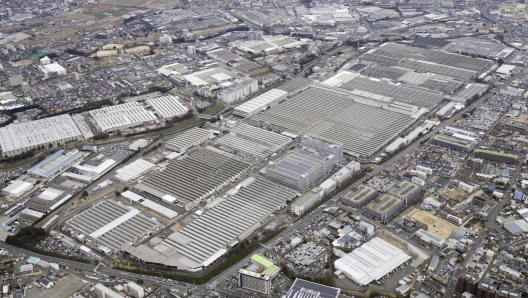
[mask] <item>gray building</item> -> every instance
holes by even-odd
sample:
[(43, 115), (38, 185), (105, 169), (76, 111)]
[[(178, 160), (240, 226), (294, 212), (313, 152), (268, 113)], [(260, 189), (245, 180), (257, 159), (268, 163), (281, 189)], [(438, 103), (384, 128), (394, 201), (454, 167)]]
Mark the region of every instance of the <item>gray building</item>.
[(267, 276), (263, 274), (250, 271), (244, 269), (240, 269), (239, 272), (238, 284), (240, 288), (241, 288), (267, 295), (271, 293), (271, 280), (270, 276)]
[(420, 186), (404, 180), (399, 182), (390, 188), (387, 193), (397, 198), (401, 199), (404, 205), (407, 206), (411, 204), (422, 194), (422, 190)]
[(374, 200), (365, 207), (365, 214), (371, 218), (376, 219), (384, 223), (388, 222), (392, 218), (399, 212), (400, 212), (403, 206), (402, 200), (398, 198), (388, 194), (383, 194)]
[(455, 150), (466, 152), (470, 152), (473, 148), (475, 144), (475, 143), (469, 140), (460, 139), (446, 135), (437, 135), (431, 139), (431, 143), (434, 145), (445, 147)]
[(377, 195), (377, 191), (373, 188), (369, 186), (363, 184), (359, 186), (352, 188), (342, 195), (341, 202), (346, 205), (350, 206), (354, 208), (359, 208), (363, 207), (372, 201)]

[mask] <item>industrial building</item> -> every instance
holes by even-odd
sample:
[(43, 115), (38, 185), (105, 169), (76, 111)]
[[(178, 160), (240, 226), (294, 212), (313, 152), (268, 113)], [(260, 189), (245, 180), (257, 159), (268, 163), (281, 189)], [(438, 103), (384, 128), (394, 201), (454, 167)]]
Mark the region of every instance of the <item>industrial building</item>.
[(413, 203), (416, 199), (420, 197), (422, 193), (421, 187), (408, 181), (402, 180), (397, 183), (388, 190), (387, 194), (388, 194), (400, 199), (403, 203), (405, 207)]
[(307, 298), (338, 298), (341, 292), (342, 291), (338, 288), (331, 287), (301, 279), (296, 278), (294, 282), (287, 293), (282, 298), (296, 298), (300, 297)]
[(431, 144), (452, 149), (452, 150), (456, 150), (464, 152), (469, 152), (473, 149), (476, 144), (476, 143), (470, 140), (467, 140), (458, 138), (443, 134), (441, 134), (434, 136), (431, 140)]
[(30, 200), (26, 202), (26, 206), (30, 209), (46, 213), (51, 211), (55, 209), (72, 197), (72, 196), (69, 190), (57, 185), (53, 185), (53, 187), (48, 187), (41, 193), (36, 196), (33, 196)]
[(316, 203), (324, 197), (324, 192), (323, 190), (318, 188), (314, 188), (293, 202), (291, 206), (291, 211), (295, 214), (299, 216), (303, 214), (304, 212), (308, 210)]
[(398, 198), (388, 194), (383, 194), (370, 202), (365, 208), (365, 214), (370, 217), (378, 220), (384, 223), (388, 222), (394, 216), (402, 210), (403, 204), (402, 200)]
[(56, 63), (52, 63), (38, 66), (43, 73), (45, 79), (56, 78), (54, 77), (62, 76), (67, 74), (67, 72), (65, 68), (59, 64), (55, 62)]
[(414, 121), (413, 115), (419, 112), (417, 108), (402, 104), (391, 103), (390, 100), (378, 96), (374, 98), (367, 92), (358, 92), (322, 85), (315, 85), (293, 97), (286, 102), (251, 119), (254, 124), (267, 126), (276, 131), (293, 133), (298, 135), (307, 134), (313, 137), (337, 144), (343, 144), (345, 153), (355, 156), (370, 156), (380, 149), (391, 140), (395, 138)]
[(8, 125), (0, 128), (0, 145), (2, 152), (2, 156), (12, 156), (34, 149), (43, 148), (47, 148), (50, 144), (54, 146), (59, 146), (71, 141), (78, 141), (82, 139), (83, 135), (70, 115), (60, 115), (38, 120)]
[(228, 104), (232, 104), (232, 103), (243, 99), (247, 96), (257, 91), (258, 89), (258, 81), (254, 79), (247, 77), (242, 77), (244, 78), (237, 79), (233, 81), (232, 85), (224, 89), (218, 94), (218, 98), (223, 102)]
[(241, 288), (252, 291), (267, 295), (271, 293), (271, 280), (270, 276), (264, 275), (264, 274), (246, 270), (240, 268), (238, 276), (238, 286)]
[(204, 129), (198, 128), (192, 128), (171, 139), (165, 143), (165, 147), (170, 150), (176, 151), (181, 153), (186, 152), (189, 148), (193, 147), (197, 147), (201, 144), (206, 142), (213, 137), (213, 132)]
[(145, 100), (146, 105), (155, 110), (155, 114), (159, 116), (162, 119), (168, 119), (176, 117), (180, 117), (184, 115), (189, 111), (188, 107), (181, 102), (178, 97), (170, 95), (165, 95), (154, 98)]
[(66, 172), (61, 175), (70, 179), (78, 181), (84, 183), (88, 183), (94, 180), (109, 170), (115, 165), (116, 161), (112, 159), (107, 159), (97, 165), (90, 165), (85, 163), (79, 162), (75, 163), (71, 168), (72, 172)]
[(33, 183), (28, 182), (26, 181), (18, 180), (14, 180), (9, 182), (10, 184), (2, 190), (2, 194), (9, 196), (13, 198), (17, 198), (21, 196), (31, 189), (33, 188)]
[(342, 195), (341, 202), (346, 205), (350, 206), (354, 208), (361, 208), (365, 206), (377, 197), (377, 191), (373, 188), (364, 184), (359, 185), (361, 186), (351, 188), (347, 192)]
[(287, 92), (279, 89), (272, 89), (240, 105), (236, 107), (233, 111), (234, 115), (246, 118), (251, 117), (257, 114), (261, 111), (274, 107), (278, 105), (280, 101), (284, 100), (288, 94)]
[(209, 266), (226, 253), (228, 249), (252, 234), (269, 215), (285, 206), (287, 201), (293, 199), (298, 192), (265, 179), (257, 179), (253, 182), (242, 188), (229, 199), (223, 201), (177, 232), (173, 233), (152, 249), (144, 245), (136, 247), (129, 245), (124, 247), (125, 251), (135, 258), (145, 263), (159, 264), (185, 270), (197, 271)]
[(128, 283), (124, 285), (125, 291), (127, 293), (133, 297), (136, 298), (141, 298), (145, 297), (145, 292), (142, 286), (139, 285), (133, 282), (128, 282)]
[(134, 161), (117, 170), (116, 173), (115, 178), (122, 182), (127, 183), (137, 179), (154, 168), (156, 167), (156, 165), (142, 159), (138, 159)]
[(128, 243), (135, 243), (150, 233), (158, 230), (162, 223), (144, 215), (137, 209), (113, 200), (103, 200), (65, 222), (65, 228), (70, 229), (77, 234), (83, 234), (102, 252), (107, 254), (121, 252), (121, 245)]
[(219, 84), (230, 81), (240, 76), (233, 72), (226, 69), (220, 67), (216, 67), (195, 72), (191, 74), (184, 75), (184, 77), (188, 82), (191, 85), (195, 87), (200, 87), (207, 86), (215, 84)]
[(194, 151), (182, 160), (173, 162), (161, 171), (153, 174), (150, 177), (135, 185), (136, 189), (153, 195), (169, 203), (175, 203), (188, 210), (192, 209), (197, 204), (229, 184), (242, 176), (248, 169), (250, 165), (248, 163), (238, 160), (235, 156), (212, 147), (206, 147), (202, 149)]
[(177, 212), (164, 206), (152, 201), (145, 198), (129, 190), (128, 190), (121, 194), (122, 197), (127, 199), (131, 202), (139, 204), (144, 207), (168, 219), (174, 219), (178, 214)]
[(122, 298), (122, 296), (118, 293), (112, 290), (104, 285), (100, 283), (98, 283), (94, 285), (94, 290), (98, 297), (101, 298)]
[(497, 162), (504, 162), (508, 164), (516, 164), (518, 160), (519, 157), (517, 155), (499, 152), (481, 149), (475, 149), (474, 152), (475, 157), (484, 159), (485, 160), (489, 160)]
[(411, 259), (411, 256), (407, 255), (400, 249), (378, 237), (375, 237), (370, 240), (346, 255), (340, 258), (334, 262), (335, 269), (341, 271), (349, 278), (361, 286), (369, 285), (372, 281), (377, 281), (388, 274), (393, 270)]
[(123, 131), (123, 130), (154, 123), (157, 119), (153, 112), (146, 110), (143, 105), (142, 105), (137, 102), (131, 102), (122, 104), (93, 110), (89, 112), (92, 123), (98, 132), (111, 132), (119, 130)]
[(413, 236), (416, 236), (420, 241), (426, 245), (432, 244), (436, 246), (437, 247), (442, 247), (445, 243), (445, 241), (439, 237), (423, 229), (420, 229), (414, 233)]
[(56, 152), (50, 155), (40, 162), (28, 169), (27, 173), (35, 176), (44, 178), (49, 179), (55, 176), (64, 170), (69, 168), (73, 163), (82, 158), (84, 154), (76, 149), (66, 152), (62, 148)]
[(314, 185), (318, 180), (331, 171), (339, 160), (336, 155), (319, 154), (300, 149), (298, 149), (293, 152), (283, 157), (275, 162), (270, 162), (266, 168), (266, 178), (268, 179), (295, 189), (302, 191), (309, 187)]
[(217, 140), (216, 143), (220, 148), (234, 151), (238, 154), (247, 157), (263, 159), (283, 148), (291, 142), (291, 139), (282, 135), (245, 124), (240, 124), (233, 128), (230, 134), (227, 134)]

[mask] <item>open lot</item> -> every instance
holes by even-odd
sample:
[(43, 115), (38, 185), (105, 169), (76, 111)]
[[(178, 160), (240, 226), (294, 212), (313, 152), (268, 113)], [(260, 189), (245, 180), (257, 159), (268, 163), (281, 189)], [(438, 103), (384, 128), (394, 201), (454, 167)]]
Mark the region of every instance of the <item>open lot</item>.
[(448, 239), (456, 227), (450, 223), (444, 220), (439, 218), (434, 215), (427, 212), (420, 210), (416, 209), (407, 215), (424, 224), (428, 226), (427, 230), (432, 233), (443, 239)]
[(444, 195), (455, 201), (460, 202), (468, 198), (469, 194), (461, 190), (457, 189), (453, 189), (451, 190), (443, 190), (439, 192), (439, 194)]

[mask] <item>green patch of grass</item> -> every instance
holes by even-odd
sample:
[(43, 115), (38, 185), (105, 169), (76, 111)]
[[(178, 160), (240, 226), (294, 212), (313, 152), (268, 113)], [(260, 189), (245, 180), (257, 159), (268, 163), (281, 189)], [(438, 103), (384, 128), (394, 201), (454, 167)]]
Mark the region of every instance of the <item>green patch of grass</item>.
[(36, 161), (40, 158), (44, 156), (44, 153), (40, 153), (33, 156), (16, 162), (10, 163), (7, 162), (3, 163), (0, 164), (0, 170), (4, 171), (22, 167), (23, 166), (29, 163), (37, 162)]
[(206, 108), (205, 108), (203, 112), (201, 112), (202, 114), (211, 115), (215, 115), (223, 109), (225, 107), (221, 104), (217, 104), (210, 106)]
[(108, 17), (122, 16), (128, 12), (127, 10), (120, 9), (118, 10), (113, 10), (97, 11), (87, 10), (83, 11), (83, 14), (91, 16), (93, 16), (96, 18), (100, 19)]

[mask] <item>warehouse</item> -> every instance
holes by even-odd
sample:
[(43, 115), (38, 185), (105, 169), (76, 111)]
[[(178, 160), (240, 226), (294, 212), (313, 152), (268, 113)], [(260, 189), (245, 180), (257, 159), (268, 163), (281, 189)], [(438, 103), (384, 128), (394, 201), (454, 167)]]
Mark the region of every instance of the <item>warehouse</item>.
[(24, 181), (18, 180), (14, 180), (8, 183), (10, 183), (10, 184), (2, 190), (2, 193), (13, 198), (17, 198), (21, 196), (31, 189), (32, 189), (33, 185), (32, 183)]
[(311, 208), (316, 203), (323, 198), (324, 194), (324, 190), (318, 188), (314, 188), (293, 202), (291, 206), (291, 211), (295, 214), (299, 216), (303, 214), (303, 213)]
[(166, 142), (165, 145), (167, 149), (179, 152), (186, 152), (189, 148), (193, 147), (197, 147), (202, 144), (206, 142), (213, 137), (213, 133), (211, 131), (199, 128), (192, 128), (173, 138)]
[(413, 203), (416, 199), (420, 197), (422, 193), (421, 187), (408, 181), (402, 180), (397, 183), (390, 188), (387, 193), (388, 194), (400, 199), (403, 203), (405, 207)]
[(514, 235), (519, 235), (523, 233), (527, 233), (528, 231), (528, 222), (523, 219), (519, 219), (521, 220), (517, 220), (510, 222), (504, 224), (504, 228), (509, 232)]
[(138, 159), (117, 170), (115, 175), (116, 179), (125, 183), (128, 183), (138, 178), (144, 174), (152, 170), (156, 165), (142, 159)]
[(402, 200), (388, 194), (383, 194), (371, 202), (365, 207), (365, 214), (370, 217), (378, 220), (383, 223), (387, 223), (391, 218), (401, 211), (403, 204)]
[(257, 114), (261, 111), (277, 106), (279, 102), (285, 99), (288, 93), (285, 91), (278, 89), (272, 89), (240, 105), (233, 110), (234, 115), (246, 118), (253, 116)]
[(62, 66), (55, 62), (55, 63), (46, 64), (44, 65), (40, 65), (39, 67), (44, 74), (44, 79), (54, 78), (59, 76), (66, 75), (67, 73), (66, 69)]
[(377, 191), (373, 188), (362, 183), (359, 187), (354, 187), (349, 190), (344, 194), (342, 196), (341, 202), (346, 205), (350, 206), (354, 208), (361, 208), (365, 206), (373, 200), (377, 195)]
[(270, 162), (266, 168), (266, 178), (270, 180), (298, 190), (302, 191), (311, 186), (314, 186), (317, 181), (332, 170), (337, 162), (339, 161), (338, 157), (334, 155), (326, 155), (318, 154), (299, 149), (285, 156), (275, 162)]
[(68, 200), (71, 196), (70, 192), (66, 189), (58, 185), (53, 185), (53, 187), (48, 187), (41, 193), (37, 196), (32, 197), (26, 204), (30, 209), (46, 213), (53, 210), (61, 204)]
[(297, 78), (293, 78), (276, 88), (284, 91), (288, 92), (288, 97), (291, 97), (296, 94), (301, 92), (302, 91), (307, 89), (315, 83), (313, 80), (306, 78), (299, 77)]
[(265, 179), (257, 179), (252, 183), (241, 189), (231, 198), (223, 201), (214, 208), (199, 217), (179, 231), (172, 234), (152, 249), (144, 245), (136, 247), (125, 245), (124, 250), (134, 257), (142, 262), (160, 264), (186, 270), (200, 270), (210, 265), (227, 252), (226, 248), (233, 246), (253, 233), (268, 216), (285, 206), (287, 201), (292, 200), (298, 192)]
[(239, 137), (271, 147), (275, 150), (278, 150), (283, 148), (291, 143), (291, 138), (282, 135), (249, 125), (242, 123), (231, 129), (231, 133)]
[(148, 107), (152, 107), (155, 111), (155, 114), (159, 116), (162, 119), (168, 119), (176, 117), (180, 117), (186, 114), (190, 110), (184, 104), (179, 101), (179, 98), (171, 95), (165, 95), (161, 96), (151, 99), (144, 100)]
[(476, 144), (476, 143), (470, 140), (466, 140), (458, 138), (457, 138), (447, 135), (440, 134), (435, 136), (431, 139), (431, 144), (456, 150), (464, 152), (469, 152), (473, 149)]
[(82, 139), (82, 134), (70, 115), (61, 115), (33, 121), (11, 124), (0, 128), (0, 145), (2, 152), (2, 156), (13, 156), (27, 151), (41, 147), (47, 148), (50, 144), (54, 146), (59, 146), (67, 142), (74, 141), (78, 141)]
[(158, 214), (162, 215), (166, 218), (171, 219), (175, 218), (178, 214), (177, 212), (164, 206), (152, 201), (145, 198), (128, 190), (120, 195), (125, 198), (132, 202), (139, 204)]
[(121, 251), (121, 245), (128, 243), (134, 243), (142, 239), (146, 235), (157, 230), (160, 226), (160, 223), (142, 214), (139, 210), (112, 200), (103, 200), (79, 214), (68, 220), (65, 224), (66, 229), (70, 229), (78, 234), (83, 234), (102, 250), (109, 249), (114, 253)]
[(123, 131), (127, 129), (154, 123), (157, 119), (155, 115), (151, 112), (146, 110), (142, 105), (136, 102), (131, 102), (118, 105), (112, 106), (90, 111), (89, 113), (93, 124), (99, 132), (111, 132), (119, 130)]
[(415, 232), (413, 236), (416, 236), (423, 243), (427, 245), (432, 244), (436, 246), (437, 247), (442, 247), (445, 243), (445, 241), (439, 237), (423, 229), (419, 229), (419, 230)]
[(27, 170), (28, 174), (29, 174), (44, 178), (49, 179), (60, 173), (62, 171), (69, 168), (74, 162), (82, 158), (84, 154), (76, 149), (66, 152), (62, 149), (61, 149), (50, 156), (29, 169)]
[(219, 148), (228, 152), (232, 152), (245, 157), (263, 159), (268, 157), (275, 152), (274, 151), (273, 148), (265, 145), (242, 138), (241, 138), (234, 134), (227, 134), (217, 139), (216, 144)]
[(242, 176), (248, 169), (250, 165), (237, 159), (234, 155), (224, 152), (212, 147), (206, 147), (206, 148), (192, 152), (185, 159), (171, 163), (162, 171), (152, 174), (151, 176), (135, 186), (139, 191), (143, 191), (162, 199), (167, 196), (173, 199), (166, 201), (172, 201), (176, 200), (177, 204), (188, 210), (192, 209), (197, 204), (208, 197)]
[(230, 81), (240, 76), (235, 73), (220, 67), (216, 67), (195, 72), (191, 74), (186, 75), (182, 76), (193, 86), (196, 87), (209, 86), (207, 85), (219, 84), (225, 82)]
[(516, 164), (518, 157), (517, 155), (499, 152), (487, 150), (479, 149), (475, 149), (474, 152), (475, 157), (493, 161), (498, 162), (504, 162), (510, 164)]
[(369, 285), (372, 281), (377, 281), (388, 274), (393, 270), (410, 260), (411, 256), (407, 255), (400, 249), (378, 237), (375, 237), (354, 250), (343, 257), (338, 259), (334, 263), (336, 270), (340, 270), (349, 278), (361, 286)]

